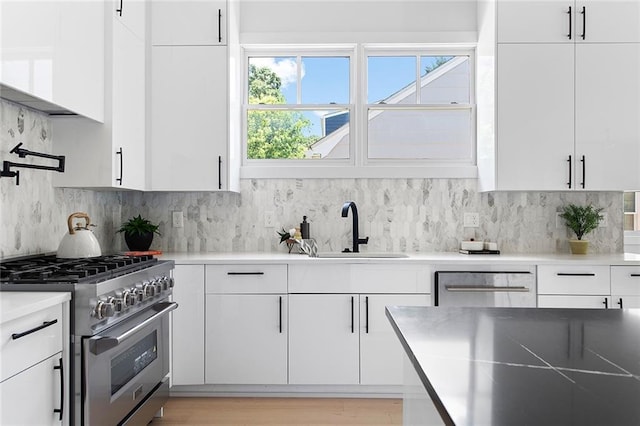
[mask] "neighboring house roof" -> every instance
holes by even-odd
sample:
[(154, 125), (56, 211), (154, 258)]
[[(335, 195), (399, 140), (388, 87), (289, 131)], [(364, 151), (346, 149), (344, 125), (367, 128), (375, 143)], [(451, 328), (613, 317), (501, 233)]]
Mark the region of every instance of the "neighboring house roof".
[[(320, 154), (320, 158), (349, 158), (349, 127), (348, 123), (323, 137), (314, 143), (311, 148), (307, 153), (308, 158)], [(468, 57), (454, 57), (454, 58), (425, 75), (421, 77), (420, 83), (421, 93), (424, 88), (432, 85), (440, 79), (448, 75), (448, 73), (463, 64), (468, 64)], [(410, 97), (415, 96), (416, 85), (411, 83), (378, 103), (383, 104), (391, 104), (414, 103), (407, 101)], [(374, 110), (370, 112), (369, 120), (372, 120), (387, 112), (383, 110)]]

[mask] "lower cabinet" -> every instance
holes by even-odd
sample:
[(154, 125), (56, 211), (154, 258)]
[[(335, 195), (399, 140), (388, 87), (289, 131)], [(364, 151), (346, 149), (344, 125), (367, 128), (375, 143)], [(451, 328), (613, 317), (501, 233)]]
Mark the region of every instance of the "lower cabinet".
[(173, 385), (203, 385), (205, 380), (204, 367), (205, 350), (204, 346), (205, 308), (205, 265), (176, 265), (173, 274), (175, 282), (173, 290), (173, 299), (180, 306), (172, 312), (172, 356), (171, 373)]
[(213, 384), (287, 384), (287, 294), (207, 294), (206, 299), (207, 312), (206, 319), (206, 383)]
[(538, 308), (569, 308), (592, 309), (605, 309), (613, 307), (612, 304), (612, 298), (607, 295), (538, 295)]
[(539, 265), (538, 270), (538, 308), (596, 308), (606, 309), (612, 307), (610, 270), (609, 265)]

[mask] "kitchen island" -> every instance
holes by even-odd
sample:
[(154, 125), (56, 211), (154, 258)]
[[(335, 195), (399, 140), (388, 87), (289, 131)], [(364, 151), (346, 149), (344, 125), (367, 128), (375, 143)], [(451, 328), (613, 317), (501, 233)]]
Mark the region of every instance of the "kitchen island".
[(387, 315), (406, 353), (403, 424), (494, 425), (539, 425), (543, 424), (608, 425), (640, 425), (640, 309), (613, 310), (501, 308), (445, 308), (388, 306)]

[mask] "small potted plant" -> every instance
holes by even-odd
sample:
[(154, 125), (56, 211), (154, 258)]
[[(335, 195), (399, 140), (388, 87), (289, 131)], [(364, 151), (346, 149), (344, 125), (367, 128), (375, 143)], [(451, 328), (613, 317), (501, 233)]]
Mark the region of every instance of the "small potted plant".
[(125, 242), (130, 250), (135, 251), (147, 251), (151, 245), (155, 233), (156, 234), (161, 235), (158, 230), (159, 226), (152, 223), (147, 219), (141, 217), (141, 215), (136, 216), (123, 223), (117, 233), (124, 233)]
[(565, 220), (567, 227), (574, 232), (577, 238), (576, 240), (570, 239), (569, 242), (572, 254), (587, 254), (589, 241), (583, 240), (583, 236), (596, 229), (603, 218), (601, 214), (603, 208), (595, 208), (593, 205), (583, 206), (572, 204), (563, 207), (563, 212), (559, 215)]

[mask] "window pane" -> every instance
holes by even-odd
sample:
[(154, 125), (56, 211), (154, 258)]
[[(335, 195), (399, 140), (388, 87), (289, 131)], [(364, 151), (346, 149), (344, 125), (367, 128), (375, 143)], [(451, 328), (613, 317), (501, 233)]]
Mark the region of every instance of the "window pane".
[(636, 211), (636, 207), (635, 203), (636, 199), (636, 193), (634, 192), (624, 192), (623, 195), (623, 206), (624, 212), (635, 213)]
[(331, 103), (342, 104), (349, 104), (349, 58), (345, 57), (302, 57), (302, 86), (301, 95), (303, 104), (327, 104)]
[(435, 111), (431, 110), (369, 110), (368, 117), (368, 157), (374, 159), (430, 159), (471, 160), (471, 114), (470, 110)]
[(248, 84), (249, 104), (297, 104), (297, 63), (295, 57), (249, 57), (249, 73)]
[(404, 103), (415, 104), (417, 99), (415, 91), (416, 71), (416, 56), (369, 56), (368, 61), (367, 78), (368, 84), (367, 99), (367, 103), (371, 104), (384, 102), (385, 103)]
[(249, 110), (247, 118), (247, 159), (253, 159), (349, 159), (349, 125), (350, 115), (348, 109), (336, 109), (328, 111), (272, 110)]
[(421, 104), (468, 104), (470, 101), (470, 81), (469, 58), (466, 56), (421, 56)]

